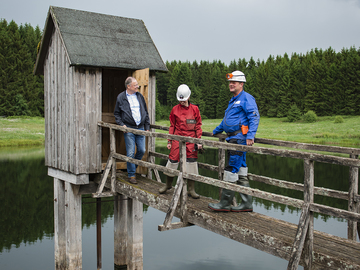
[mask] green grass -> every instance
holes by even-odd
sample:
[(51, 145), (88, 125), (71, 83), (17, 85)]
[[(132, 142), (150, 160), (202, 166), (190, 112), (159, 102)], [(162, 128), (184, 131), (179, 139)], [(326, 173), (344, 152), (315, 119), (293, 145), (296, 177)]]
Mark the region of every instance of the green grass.
[[(347, 147), (360, 147), (360, 116), (342, 116), (345, 122), (341, 123), (334, 123), (335, 116), (328, 116), (324, 117), (318, 117), (318, 121), (313, 123), (307, 123), (300, 121), (289, 123), (286, 118), (275, 118), (261, 117), (259, 126), (256, 137), (263, 138), (297, 142), (319, 144), (333, 145)], [(221, 121), (223, 119), (205, 119), (202, 126), (203, 131), (211, 132)], [(156, 122), (157, 125), (168, 126), (170, 125), (169, 121), (164, 120)]]
[[(261, 117), (259, 128), (256, 136), (260, 138), (264, 138), (318, 144), (323, 144), (360, 148), (360, 116), (342, 116), (345, 122), (341, 123), (334, 123), (335, 116), (328, 117), (318, 117), (318, 121), (314, 123), (305, 123), (301, 121), (291, 123), (287, 122), (286, 118), (273, 118)], [(19, 146), (29, 146), (44, 145), (44, 127), (45, 123), (44, 118), (34, 117), (17, 117), (9, 117), (7, 118), (0, 118), (0, 147)], [(205, 119), (202, 126), (204, 131), (211, 132), (221, 121), (221, 119)], [(156, 125), (169, 126), (170, 124), (168, 120), (156, 121)], [(166, 140), (157, 138), (156, 142), (158, 146), (166, 145)], [(157, 131), (160, 132), (167, 133), (167, 131)]]
[(8, 117), (6, 118), (0, 118), (0, 147), (19, 146), (25, 146), (32, 145), (30, 146), (39, 145), (44, 145), (44, 137), (45, 135), (44, 130), (45, 122), (44, 118), (38, 117)]

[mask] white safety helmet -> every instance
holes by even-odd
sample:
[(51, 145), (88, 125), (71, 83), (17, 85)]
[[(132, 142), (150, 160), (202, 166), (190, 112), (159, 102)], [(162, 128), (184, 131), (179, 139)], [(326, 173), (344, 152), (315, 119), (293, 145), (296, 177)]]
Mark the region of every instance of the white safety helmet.
[(177, 94), (176, 94), (178, 101), (185, 101), (189, 98), (191, 94), (191, 90), (189, 88), (186, 84), (182, 84), (178, 87), (177, 92)]
[(239, 71), (234, 71), (231, 73), (226, 74), (226, 76), (228, 80), (229, 81), (245, 82), (244, 83), (246, 82), (245, 74), (243, 72)]

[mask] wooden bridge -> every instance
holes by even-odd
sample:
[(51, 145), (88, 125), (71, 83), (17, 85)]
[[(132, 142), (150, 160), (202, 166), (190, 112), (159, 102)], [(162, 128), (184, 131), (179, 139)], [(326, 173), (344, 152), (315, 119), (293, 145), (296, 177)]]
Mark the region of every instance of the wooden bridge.
[[(360, 244), (356, 239), (360, 224), (358, 184), (358, 179), (360, 162), (359, 157), (360, 149), (317, 145), (262, 139), (256, 139), (256, 143), (268, 144), (291, 148), (310, 150), (305, 152), (283, 149), (244, 146), (225, 143), (225, 136), (219, 135), (219, 141), (199, 139), (155, 132), (138, 131), (99, 121), (99, 127), (110, 129), (110, 155), (102, 177), (94, 180), (98, 185), (93, 197), (99, 198), (119, 194), (153, 207), (166, 213), (164, 223), (158, 227), (160, 231), (195, 225), (266, 252), (289, 261), (287, 269), (297, 269), (300, 264), (306, 269), (360, 269)], [(301, 200), (221, 181), (225, 163), (225, 153), (226, 149), (250, 152), (259, 154), (304, 159), (304, 184), (299, 184), (257, 175), (251, 175), (253, 180), (280, 187), (304, 192), (304, 199)], [(198, 201), (187, 197), (186, 179), (192, 180), (243, 193), (267, 200), (295, 207), (302, 210), (298, 225), (255, 213), (213, 212), (208, 207), (208, 203), (215, 200), (202, 196)], [(185, 142), (199, 143), (209, 147), (219, 148), (219, 166), (198, 163), (200, 167), (218, 172), (219, 179), (215, 179), (198, 175), (186, 173), (184, 169), (186, 157)], [(314, 186), (314, 161), (348, 166), (350, 171), (349, 178), (350, 187), (348, 192), (333, 190)], [(116, 153), (115, 130), (129, 131), (149, 137), (149, 154), (146, 161), (138, 161)], [(167, 155), (154, 152), (154, 138), (162, 138), (180, 141), (180, 170), (173, 170), (155, 164), (155, 157), (167, 159)], [(314, 230), (314, 212), (329, 215), (348, 220), (348, 239), (337, 237), (329, 234)], [(129, 161), (149, 169), (148, 175), (139, 176), (138, 185), (133, 185), (126, 181), (127, 174), (116, 170), (116, 160)], [(314, 194), (348, 200), (348, 211), (314, 203)], [(169, 172), (178, 176), (176, 187), (165, 194), (159, 194), (158, 190), (162, 185), (158, 171)], [(330, 152), (348, 154), (349, 158), (320, 154), (313, 151)], [(153, 129), (167, 130), (166, 127), (151, 125)], [(180, 222), (172, 223), (173, 216), (180, 218)], [(214, 136), (210, 133), (204, 132), (203, 136)], [(157, 181), (152, 180), (152, 171)], [(110, 191), (105, 191), (106, 186)]]

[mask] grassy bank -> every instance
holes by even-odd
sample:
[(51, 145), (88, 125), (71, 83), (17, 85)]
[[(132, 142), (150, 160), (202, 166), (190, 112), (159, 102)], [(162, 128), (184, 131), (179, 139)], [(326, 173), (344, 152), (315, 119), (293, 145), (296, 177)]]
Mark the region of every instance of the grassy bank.
[[(273, 118), (261, 117), (261, 118), (258, 130), (256, 137), (263, 138), (299, 142), (317, 144), (322, 144), (360, 148), (360, 116), (343, 116), (344, 122), (342, 123), (334, 123), (335, 116), (331, 117), (318, 117), (318, 121), (313, 123), (307, 123), (300, 121), (291, 123), (286, 121), (286, 118)], [(210, 132), (220, 123), (222, 119), (207, 119), (203, 121), (203, 130)], [(170, 126), (169, 121), (162, 120), (156, 123), (156, 124), (164, 126)]]
[(36, 117), (27, 118), (21, 117), (16, 118), (12, 117), (6, 118), (0, 118), (0, 147), (21, 146), (29, 146), (44, 145), (44, 130), (45, 122), (44, 118)]
[[(308, 143), (334, 145), (360, 148), (360, 116), (343, 116), (344, 123), (334, 123), (335, 117), (318, 117), (318, 121), (314, 123), (305, 123), (300, 121), (293, 123), (286, 122), (286, 118), (270, 118), (262, 117), (256, 137), (263, 138), (301, 142)], [(44, 145), (44, 118), (34, 118), (0, 118), (0, 147), (35, 145)], [(203, 121), (203, 130), (210, 132), (221, 122), (221, 119), (207, 119)], [(169, 126), (169, 120), (157, 121), (156, 125)], [(166, 140), (157, 140), (157, 144), (166, 144)]]

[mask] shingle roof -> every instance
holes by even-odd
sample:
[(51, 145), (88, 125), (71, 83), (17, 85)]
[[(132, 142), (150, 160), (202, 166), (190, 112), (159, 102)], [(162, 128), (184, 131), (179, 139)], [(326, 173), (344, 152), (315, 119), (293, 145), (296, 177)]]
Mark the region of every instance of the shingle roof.
[(50, 6), (40, 49), (35, 66), (34, 74), (43, 74), (43, 66), (53, 29), (59, 29), (62, 38), (70, 60), (70, 65), (75, 65), (114, 68), (135, 69), (150, 68), (150, 70), (161, 71), (168, 71), (142, 20), (114, 16), (51, 6)]

